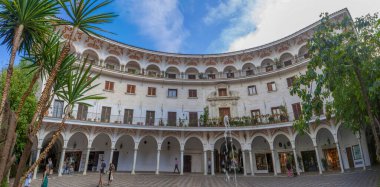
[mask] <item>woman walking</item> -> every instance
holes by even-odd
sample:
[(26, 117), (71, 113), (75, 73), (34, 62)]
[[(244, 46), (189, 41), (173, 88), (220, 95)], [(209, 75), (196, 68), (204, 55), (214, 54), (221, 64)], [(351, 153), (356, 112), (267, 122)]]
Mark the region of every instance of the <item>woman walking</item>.
[(43, 180), (41, 186), (42, 187), (48, 187), (48, 177), (50, 170), (50, 168), (48, 164), (45, 166), (45, 170), (43, 174)]
[(115, 167), (113, 163), (110, 163), (109, 172), (108, 181), (108, 185), (112, 185), (111, 184), (113, 180), (113, 173), (115, 169)]

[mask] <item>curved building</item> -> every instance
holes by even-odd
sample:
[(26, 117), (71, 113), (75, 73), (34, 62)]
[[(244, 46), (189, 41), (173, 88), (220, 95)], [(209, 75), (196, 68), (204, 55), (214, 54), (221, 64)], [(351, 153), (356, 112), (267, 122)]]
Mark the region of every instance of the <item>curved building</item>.
[[(299, 117), (301, 109), (299, 97), (288, 94), (294, 76), (304, 72), (308, 63), (308, 51), (306, 45), (319, 21), (299, 31), (279, 40), (254, 48), (229, 53), (199, 55), (166, 53), (138, 48), (102, 37), (89, 36), (79, 33), (75, 39), (72, 51), (81, 58), (87, 57), (93, 65), (92, 71), (101, 75), (95, 82), (100, 84), (92, 93), (103, 93), (108, 99), (90, 102), (92, 107), (77, 105), (71, 119), (65, 125), (65, 130), (49, 155), (53, 160), (56, 168), (61, 171), (66, 162), (70, 163), (76, 172), (98, 171), (103, 158), (107, 164), (114, 162), (117, 171), (140, 172), (173, 172), (177, 158), (180, 173), (193, 172), (213, 175), (234, 168), (231, 159), (234, 151), (237, 172), (246, 175), (254, 175), (260, 173), (285, 174), (287, 162), (292, 162), (298, 173), (308, 172), (341, 171), (345, 169), (369, 166), (370, 162), (365, 133), (355, 134), (341, 125), (333, 125), (322, 115), (320, 125), (311, 122), (309, 133), (300, 134), (292, 127), (293, 121)], [(32, 161), (46, 145), (61, 119), (64, 103), (57, 98), (53, 103), (38, 135)], [(221, 122), (223, 115), (229, 115), (232, 136), (226, 150), (224, 134), (225, 129)], [(341, 19), (345, 16), (350, 16), (346, 8), (331, 15), (331, 19)], [(66, 27), (61, 29), (65, 37), (70, 33), (70, 28)], [(205, 111), (209, 119), (205, 122)]]

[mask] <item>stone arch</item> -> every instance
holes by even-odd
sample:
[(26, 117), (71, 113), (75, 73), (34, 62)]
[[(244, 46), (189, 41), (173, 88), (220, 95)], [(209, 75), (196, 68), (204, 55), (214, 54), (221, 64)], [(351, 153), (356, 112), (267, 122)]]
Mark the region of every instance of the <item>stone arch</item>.
[[(88, 137), (85, 133), (81, 132), (76, 132), (69, 136), (68, 139), (67, 148), (69, 149), (71, 148), (75, 150), (76, 149), (84, 150), (88, 148)], [(80, 139), (84, 137), (84, 139)]]
[(305, 59), (309, 57), (307, 45), (304, 45), (300, 47), (298, 51), (298, 58), (300, 58)]
[[(184, 143), (184, 154), (190, 156), (191, 156), (191, 171), (189, 172), (204, 172), (204, 159), (203, 152), (205, 148), (204, 147), (202, 140), (197, 136), (190, 136), (189, 138), (188, 136)], [(184, 164), (184, 168), (188, 168), (185, 166)], [(183, 171), (186, 172), (186, 170)]]
[(272, 59), (268, 58), (267, 58), (262, 61), (260, 66), (262, 66), (260, 67), (266, 71), (264, 72), (268, 72), (273, 71), (275, 64), (275, 63)]
[(119, 58), (118, 58), (115, 56), (111, 55), (111, 56), (106, 57), (104, 61), (105, 66), (107, 69), (116, 70), (120, 70), (120, 62)]
[(224, 66), (223, 73), (233, 73), (237, 72), (237, 68), (236, 67), (232, 65), (229, 65), (225, 67)]
[(141, 68), (140, 64), (136, 61), (129, 61), (125, 66), (125, 71), (132, 74), (136, 74), (140, 73)]
[(117, 165), (115, 165), (117, 171), (131, 171), (132, 169), (133, 158), (134, 154), (133, 154), (135, 146), (135, 144), (134, 140), (132, 136), (127, 134), (123, 134), (116, 139), (115, 148), (119, 153)]
[[(58, 168), (61, 154), (63, 147), (66, 146), (67, 142), (62, 133), (61, 132), (57, 141), (56, 141), (50, 150), (47, 154), (45, 158), (41, 163), (42, 166), (44, 166), (48, 163), (48, 159), (51, 158), (52, 160), (53, 166), (55, 171)], [(52, 131), (47, 133), (44, 137), (41, 144), (41, 153), (43, 152), (49, 143), (52, 138), (52, 137), (55, 132), (54, 130)]]
[(249, 62), (245, 63), (242, 67), (242, 72), (245, 73), (246, 76), (254, 75), (254, 73), (256, 69), (255, 65), (253, 63)]
[[(300, 134), (302, 133), (296, 133), (294, 136), (295, 142), (294, 140), (296, 150), (297, 160), (300, 167), (303, 172), (318, 172), (319, 170), (318, 162), (317, 157), (314, 146), (313, 140), (310, 134), (306, 133)], [(298, 158), (302, 158), (299, 161)]]
[(156, 170), (157, 160), (157, 152), (158, 144), (157, 140), (154, 136), (150, 135), (144, 135), (146, 136), (141, 137), (138, 147), (138, 153), (136, 161), (136, 171), (149, 171), (151, 172)]
[(155, 64), (149, 64), (146, 68), (145, 70), (147, 75), (155, 77), (160, 75), (161, 74), (161, 70), (159, 66)]
[(159, 170), (162, 171), (169, 172), (173, 172), (175, 161), (176, 157), (179, 161), (181, 160), (180, 155), (181, 146), (179, 138), (175, 136), (170, 136), (170, 135), (163, 138), (162, 141), (160, 153), (160, 163)]
[(94, 50), (90, 48), (89, 49), (85, 49), (82, 53), (82, 59), (83, 59), (87, 58), (89, 62), (90, 63), (94, 65), (99, 65), (99, 60), (100, 58), (98, 53)]
[(199, 74), (199, 70), (195, 67), (189, 67), (185, 70), (185, 74), (190, 74), (195, 75)]
[(279, 60), (281, 64), (281, 65), (286, 66), (284, 67), (291, 65), (293, 62), (294, 57), (290, 52), (286, 52), (282, 54), (281, 55)]
[(202, 144), (203, 147), (204, 142), (202, 137), (198, 135), (191, 135), (187, 137), (186, 137), (183, 142), (184, 146), (186, 144), (189, 139), (194, 138), (198, 139)]
[(290, 136), (283, 132), (277, 132), (273, 137), (273, 146), (275, 150), (283, 149), (287, 150), (292, 149), (292, 140)]
[(179, 68), (175, 66), (170, 66), (166, 68), (165, 72), (167, 77), (170, 78), (178, 78), (180, 75), (181, 74)]

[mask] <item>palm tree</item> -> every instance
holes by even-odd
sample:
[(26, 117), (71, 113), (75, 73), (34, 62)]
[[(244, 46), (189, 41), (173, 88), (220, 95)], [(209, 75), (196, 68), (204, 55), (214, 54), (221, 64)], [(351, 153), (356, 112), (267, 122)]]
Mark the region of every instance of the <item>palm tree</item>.
[(29, 168), (27, 172), (25, 172), (21, 182), (23, 182), (27, 174), (32, 171), (39, 165), (41, 161), (45, 159), (50, 150), (60, 136), (60, 134), (64, 127), (65, 122), (71, 114), (73, 108), (75, 104), (83, 104), (88, 106), (92, 106), (88, 104), (87, 105), (86, 101), (91, 100), (98, 100), (106, 98), (97, 94), (88, 94), (88, 92), (98, 86), (100, 84), (93, 85), (93, 82), (99, 77), (99, 73), (93, 77), (90, 71), (91, 69), (91, 64), (86, 67), (86, 63), (87, 59), (86, 59), (79, 69), (75, 70), (68, 74), (60, 80), (64, 85), (57, 93), (58, 97), (67, 103), (64, 110), (65, 112), (64, 116), (61, 122), (58, 127), (58, 131), (55, 131), (52, 138), (45, 149), (40, 155), (34, 164)]
[[(59, 8), (56, 0), (0, 0), (0, 38), (4, 39), (1, 44), (5, 44), (11, 52), (11, 54), (8, 66), (5, 84), (2, 94), (2, 99), (0, 105), (0, 114), (2, 114), (6, 98), (7, 99), (10, 87), (10, 83), (13, 72), (13, 67), (16, 55), (17, 52), (28, 51), (33, 44), (34, 43), (44, 37), (45, 34), (48, 33), (52, 17), (58, 13)], [(0, 116), (0, 130), (2, 125), (2, 119)]]

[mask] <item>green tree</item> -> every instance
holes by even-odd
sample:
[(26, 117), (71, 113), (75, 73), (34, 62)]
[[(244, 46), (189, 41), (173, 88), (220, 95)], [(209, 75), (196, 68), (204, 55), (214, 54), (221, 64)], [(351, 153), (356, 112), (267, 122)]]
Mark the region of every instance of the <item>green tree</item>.
[(308, 42), (310, 61), (308, 64), (306, 73), (298, 76), (290, 92), (299, 96), (302, 101), (302, 117), (294, 123), (296, 129), (302, 132), (308, 130), (309, 122), (314, 114), (321, 115), (324, 105), (326, 109), (326, 116), (329, 120), (333, 114), (336, 123), (342, 123), (355, 132), (363, 128), (368, 124), (374, 135), (377, 159), (380, 160), (380, 147), (379, 136), (377, 130), (380, 126), (379, 121), (379, 113), (380, 91), (379, 87), (380, 67), (380, 42), (378, 34), (380, 29), (377, 15), (369, 15), (358, 18), (354, 21), (348, 17), (342, 20), (330, 19), (327, 14), (322, 14), (321, 23), (315, 31), (313, 36)]

